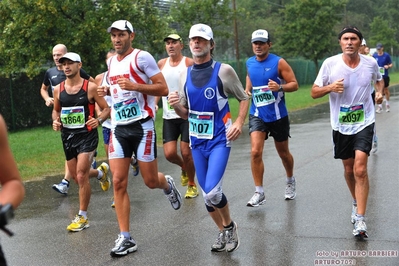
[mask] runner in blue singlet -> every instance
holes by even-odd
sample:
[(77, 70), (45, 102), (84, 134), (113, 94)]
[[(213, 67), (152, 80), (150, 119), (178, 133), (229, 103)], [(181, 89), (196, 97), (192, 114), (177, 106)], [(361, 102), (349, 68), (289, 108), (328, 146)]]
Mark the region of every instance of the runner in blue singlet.
[[(179, 92), (170, 92), (168, 98), (171, 105), (179, 116), (189, 121), (190, 146), (192, 151), (198, 182), (201, 187), (206, 207), (210, 215), (219, 229), (218, 236), (210, 250), (217, 252), (224, 251), (231, 252), (239, 248), (239, 239), (237, 231), (237, 224), (230, 217), (228, 200), (222, 189), (222, 183), (230, 152), (230, 142), (238, 138), (241, 133), (248, 109), (248, 98), (236, 73), (230, 65), (220, 63), (212, 60), (211, 55), (214, 45), (212, 28), (204, 24), (197, 24), (191, 27), (189, 36), (190, 40), (190, 48), (195, 64), (191, 67), (181, 76)], [(238, 119), (233, 123), (231, 118), (227, 95), (232, 94), (240, 103)]]

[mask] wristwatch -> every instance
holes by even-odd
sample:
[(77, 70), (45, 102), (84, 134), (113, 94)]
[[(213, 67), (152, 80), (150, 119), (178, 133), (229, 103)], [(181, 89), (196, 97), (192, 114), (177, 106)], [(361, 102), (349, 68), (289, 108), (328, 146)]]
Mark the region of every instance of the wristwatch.
[(284, 92), (282, 85), (280, 84), (278, 92), (279, 91), (280, 92)]
[(101, 125), (103, 123), (103, 119), (99, 117), (100, 118), (97, 118), (98, 121)]

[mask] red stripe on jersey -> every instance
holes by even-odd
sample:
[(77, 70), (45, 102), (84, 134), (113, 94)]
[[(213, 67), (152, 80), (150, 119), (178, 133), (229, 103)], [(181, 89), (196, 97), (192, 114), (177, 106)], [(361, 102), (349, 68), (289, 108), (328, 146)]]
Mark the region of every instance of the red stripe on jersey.
[[(137, 73), (132, 66), (132, 64), (130, 64), (130, 73), (131, 75), (138, 84), (146, 84), (146, 83)], [(149, 107), (147, 99), (148, 95), (144, 94), (143, 93), (144, 103), (144, 110), (146, 110), (150, 116), (151, 117), (153, 118), (154, 117), (153, 110)], [(143, 72), (145, 74), (139, 67), (137, 63), (137, 56), (140, 51), (136, 54), (135, 61), (135, 65), (139, 71)]]
[(64, 92), (65, 86), (65, 81), (62, 81), (60, 84), (60, 94), (63, 90)]

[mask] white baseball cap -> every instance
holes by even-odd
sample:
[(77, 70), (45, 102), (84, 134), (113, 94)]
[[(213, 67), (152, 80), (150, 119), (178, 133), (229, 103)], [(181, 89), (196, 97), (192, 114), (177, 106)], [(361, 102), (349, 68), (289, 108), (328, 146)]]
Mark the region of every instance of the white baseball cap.
[(252, 33), (251, 43), (258, 41), (262, 42), (266, 42), (269, 41), (269, 35), (267, 31), (262, 29), (258, 29)]
[(196, 24), (192, 26), (189, 33), (189, 38), (198, 37), (205, 38), (203, 39), (209, 40), (213, 39), (213, 33), (211, 27), (205, 24)]
[(69, 52), (67, 53), (59, 59), (59, 63), (61, 63), (66, 60), (70, 60), (74, 62), (79, 62), (80, 64), (81, 60), (80, 56), (76, 53), (72, 52)]
[(120, 20), (113, 22), (111, 26), (107, 29), (107, 32), (110, 33), (112, 29), (113, 28), (124, 31), (126, 30), (131, 32), (135, 32), (134, 31), (132, 24), (129, 21), (125, 20)]
[(366, 41), (363, 37), (361, 44), (362, 47), (363, 45), (366, 46), (367, 44), (366, 45)]

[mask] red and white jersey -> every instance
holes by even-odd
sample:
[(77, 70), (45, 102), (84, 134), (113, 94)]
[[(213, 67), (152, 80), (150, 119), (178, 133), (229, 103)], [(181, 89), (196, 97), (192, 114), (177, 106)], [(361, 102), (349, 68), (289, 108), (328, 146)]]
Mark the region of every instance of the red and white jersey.
[(132, 82), (142, 84), (150, 84), (151, 82), (150, 78), (160, 72), (156, 62), (152, 55), (145, 51), (135, 49), (121, 60), (118, 60), (118, 54), (108, 59), (108, 79), (110, 86), (110, 91), (112, 100), (111, 111), (111, 122), (113, 126), (122, 125), (126, 125), (145, 118), (149, 116), (153, 118), (155, 117), (155, 96), (144, 94), (134, 91), (124, 90), (120, 88), (117, 82), (119, 78), (129, 78)]

